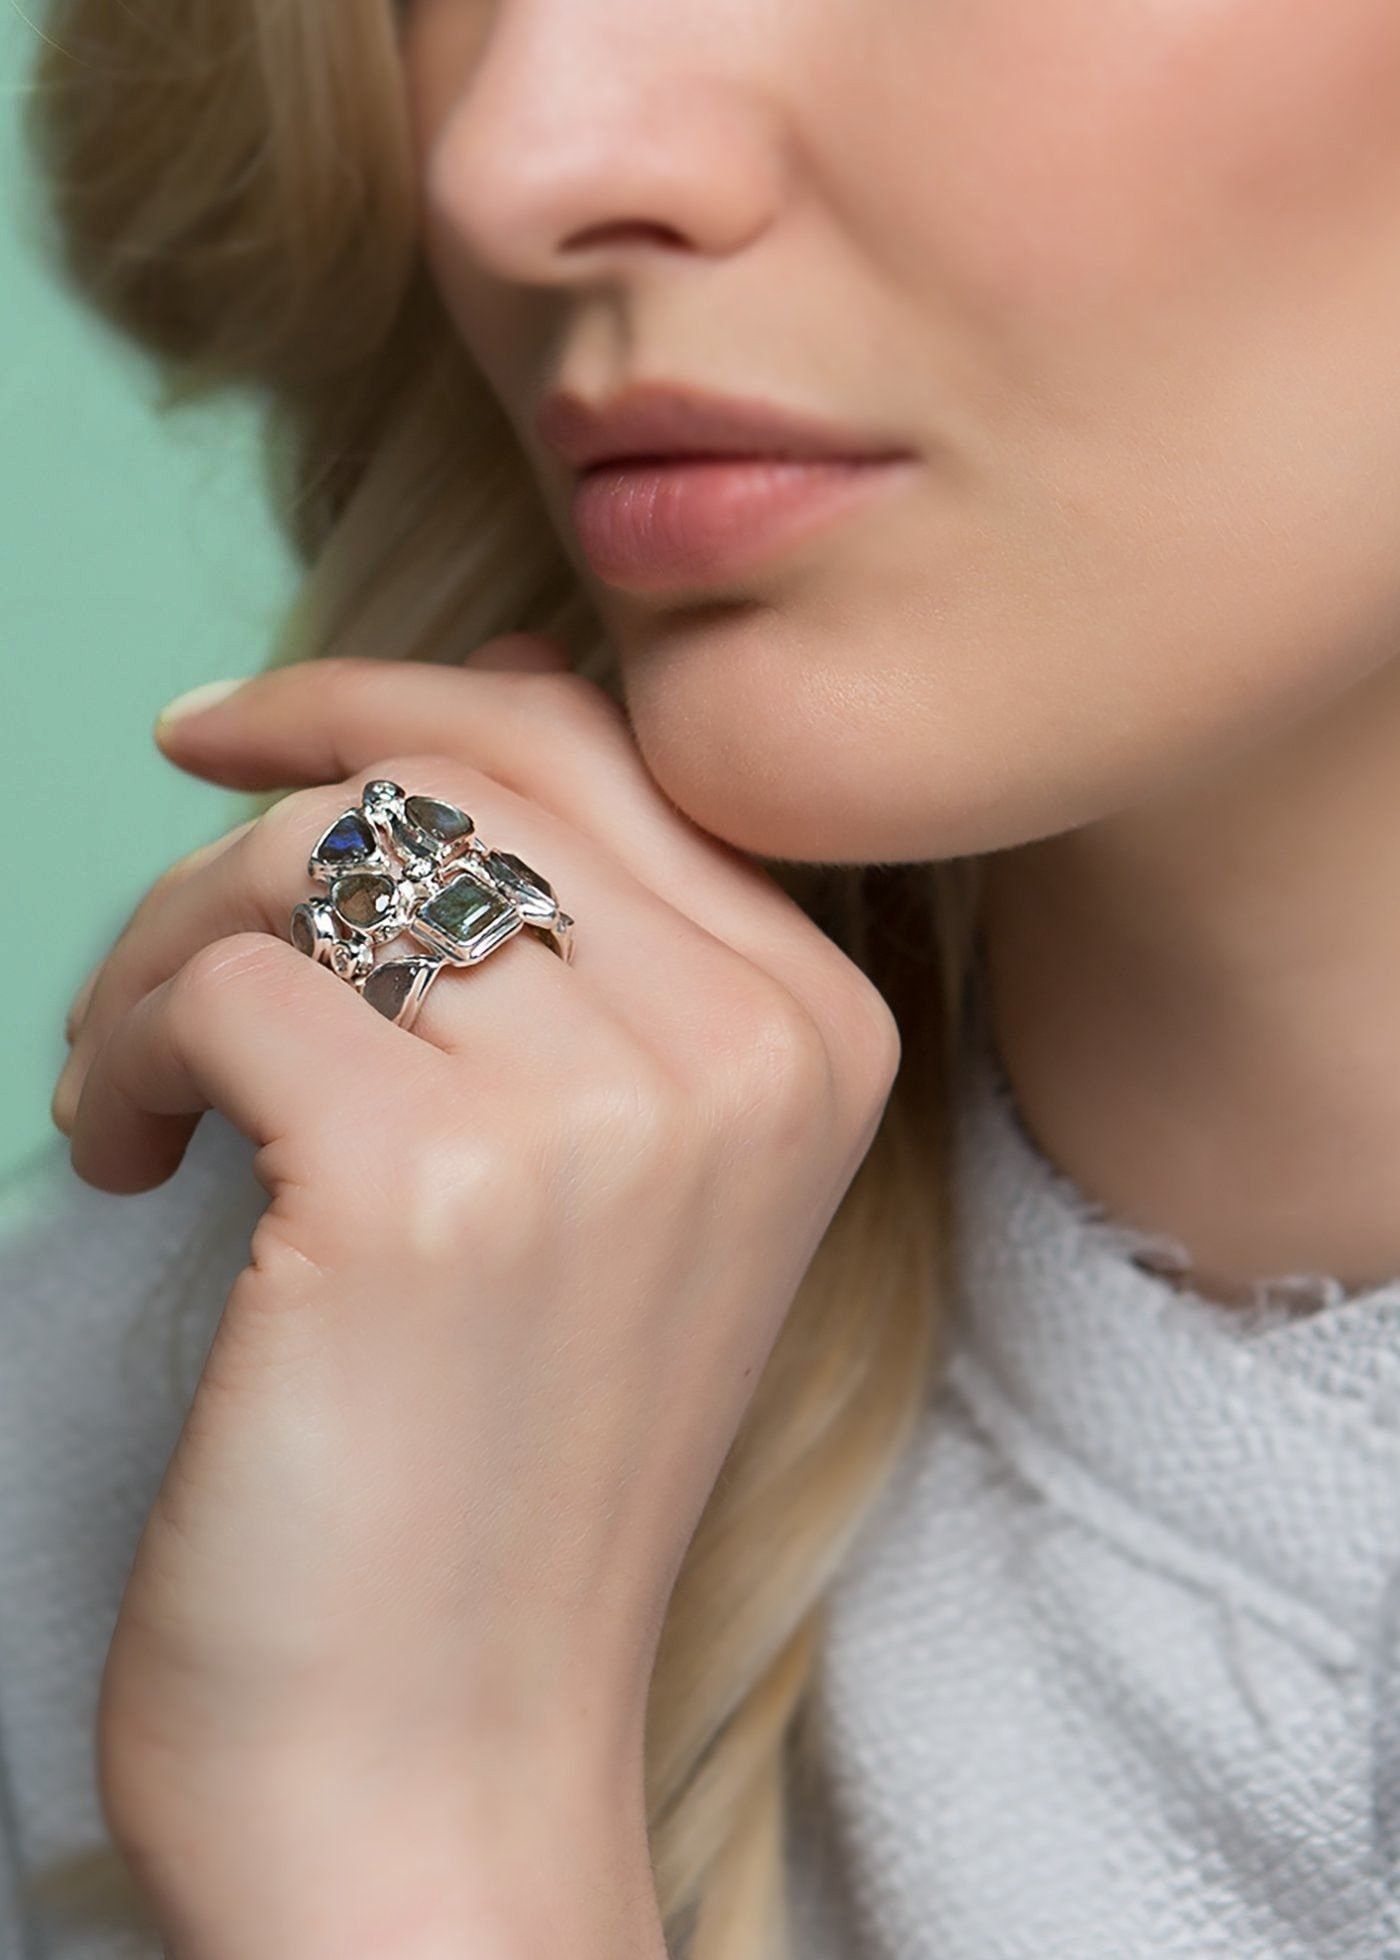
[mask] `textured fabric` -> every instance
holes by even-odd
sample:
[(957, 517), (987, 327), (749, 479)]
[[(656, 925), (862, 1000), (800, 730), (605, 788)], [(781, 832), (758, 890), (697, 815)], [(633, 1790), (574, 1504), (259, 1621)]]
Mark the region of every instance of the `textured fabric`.
[[(268, 1196), (250, 1172), (254, 1146), (221, 1115), (204, 1117), (175, 1176), (153, 1191), (123, 1196), (98, 1192), (75, 1177), (61, 1137), (6, 1188), (0, 1201), (0, 1842), (0, 1872), (30, 1867), (101, 1837), (91, 1739), (101, 1670), (134, 1548), (175, 1441), (224, 1298), (246, 1258), (248, 1235)], [(29, 1924), (0, 1876), (0, 1955), (6, 1960), (139, 1960), (161, 1955), (159, 1944)]]
[[(819, 1687), (820, 1774), (795, 1789), (787, 1869), (798, 1960), (1400, 1960), (1400, 1284), (1300, 1314), (1287, 1287), (1262, 1294), (1255, 1311), (1213, 1306), (1151, 1267), (1164, 1248), (1105, 1219), (1034, 1149), (986, 1043), (974, 1040), (958, 1095), (954, 1160), (959, 1279), (951, 1366), (837, 1581)], [(74, 1177), (61, 1139), (8, 1188), (0, 1205), (0, 1955), (13, 1960), (115, 1960), (154, 1949), (25, 1924), (13, 1876), (99, 1831), (90, 1738), (100, 1671), (129, 1561), (265, 1193), (251, 1174), (252, 1144), (211, 1114), (172, 1180), (134, 1198), (97, 1193)]]
[[(806, 1960), (1397, 1960), (1400, 1930), (1400, 1280), (1348, 1298), (1327, 1276), (1258, 1282), (1254, 1308), (1219, 1306), (1153, 1270), (1160, 1243), (1105, 1216), (1033, 1146), (995, 1057), (974, 1045), (957, 1107), (958, 1276), (953, 1353), (911, 1446), (858, 1539), (836, 1585), (819, 1686), (820, 1775), (797, 1789), (788, 1867), (796, 1953)], [(1330, 1304), (1301, 1314), (1289, 1302), (1311, 1296)]]

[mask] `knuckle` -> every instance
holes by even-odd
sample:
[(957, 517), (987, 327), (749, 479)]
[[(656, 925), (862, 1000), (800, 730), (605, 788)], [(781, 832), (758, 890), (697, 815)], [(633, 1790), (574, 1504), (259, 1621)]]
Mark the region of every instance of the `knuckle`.
[(422, 794), (440, 797), (461, 807), (470, 807), (483, 778), (459, 757), (438, 751), (415, 751), (385, 756), (362, 768), (342, 786), (346, 807), (359, 801), (366, 783), (372, 780), (388, 780), (399, 784), (407, 795)]
[(278, 878), (285, 881), (289, 859), (308, 854), (318, 832), (314, 828), (324, 811), (324, 793), (308, 789), (290, 791), (274, 802), (255, 819), (244, 834), (240, 847), (257, 882)]
[(283, 947), (268, 934), (247, 930), (205, 943), (189, 956), (170, 978), (169, 1008), (173, 1026), (178, 1032), (188, 1028), (195, 1019), (203, 1020), (214, 1002), (226, 996), (229, 985), (248, 978), (259, 979), (287, 969)]
[(546, 1226), (546, 1200), (537, 1171), (500, 1127), (480, 1136), (457, 1135), (435, 1143), (424, 1130), (392, 1155), (392, 1166), (381, 1182), (380, 1217), (387, 1206), (395, 1240), (415, 1259), (432, 1266), (460, 1259), (469, 1250), (473, 1271), (519, 1262), (540, 1242)]
[(753, 1000), (731, 1022), (733, 1034), (719, 1065), (717, 1088), (727, 1105), (745, 1120), (784, 1137), (804, 1130), (825, 1103), (832, 1085), (831, 1059), (824, 1032), (811, 1012), (788, 990), (775, 982), (756, 990)]
[(897, 1077), (902, 1059), (902, 1034), (897, 1016), (877, 986), (864, 973), (859, 973), (845, 1021), (851, 1072), (858, 1092), (882, 1100), (887, 1097)]
[(442, 752), (417, 751), (391, 755), (360, 771), (346, 785), (347, 792), (357, 798), (367, 780), (386, 778), (396, 781), (411, 794), (419, 784), (427, 781), (460, 784), (463, 773), (463, 762)]

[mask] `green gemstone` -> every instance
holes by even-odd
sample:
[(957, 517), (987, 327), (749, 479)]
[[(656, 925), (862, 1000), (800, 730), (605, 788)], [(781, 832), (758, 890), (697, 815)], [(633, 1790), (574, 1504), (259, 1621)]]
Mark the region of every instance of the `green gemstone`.
[(463, 946), (469, 945), (483, 927), (509, 910), (505, 902), (471, 876), (462, 874), (420, 908), (418, 916), (435, 929)]

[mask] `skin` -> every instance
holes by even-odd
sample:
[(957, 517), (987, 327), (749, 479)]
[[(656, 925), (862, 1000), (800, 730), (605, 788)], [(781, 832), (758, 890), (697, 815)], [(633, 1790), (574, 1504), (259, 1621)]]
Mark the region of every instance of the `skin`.
[(619, 649), (635, 733), (650, 769), (681, 810), (740, 848), (796, 858), (910, 859), (990, 852), (987, 954), (997, 1036), (1029, 1127), (1060, 1167), (1123, 1218), (1171, 1233), (1195, 1250), (1200, 1290), (1231, 1299), (1256, 1274), (1323, 1269), (1355, 1287), (1400, 1272), (1400, 1030), (1392, 983), (1400, 950), (1400, 675), (1395, 671), (1400, 463), (1400, 17), (1391, 0), (973, 0), (937, 7), (920, 0), (607, 0), (412, 0), (403, 44), (430, 258), (455, 322), (513, 418), (568, 548), (566, 472), (531, 439), (533, 406), (559, 380), (595, 396), (655, 376), (764, 397), (911, 443), (921, 463), (899, 490), (741, 578), (664, 598), (608, 588), (573, 554)]
[[(71, 1155), (78, 1175), (109, 1192), (142, 1191), (170, 1176), (203, 1109), (218, 1109), (258, 1145), (251, 1166), (269, 1192), (137, 1548), (103, 1673), (98, 1728), (102, 1806), (181, 1959), (519, 1956), (566, 1950), (591, 1960), (662, 1960), (644, 1817), (642, 1731), (656, 1641), (681, 1559), (802, 1274), (873, 1137), (899, 1061), (894, 1019), (876, 990), (769, 877), (673, 811), (645, 771), (618, 705), (541, 641), (504, 639), (459, 670), (397, 661), (305, 662), (262, 677), (166, 745), (214, 779), (298, 785), (266, 814), (177, 864), (147, 895), (99, 973), (72, 1051)], [(524, 932), (469, 971), (442, 974), (410, 1031), (394, 1027), (284, 936), (312, 846), (372, 776), (442, 795), (474, 815), (480, 836), (544, 868), (578, 921), (571, 965)]]
[[(185, 1955), (349, 1953), (372, 1922), (409, 1953), (488, 1949), (660, 1954), (638, 1823), (638, 1739), (653, 1639), (677, 1564), (796, 1283), (878, 1123), (898, 1054), (884, 1003), (744, 854), (877, 861), (988, 853), (988, 953), (997, 1035), (1029, 1122), (1052, 1157), (1123, 1216), (1185, 1237), (1223, 1298), (1245, 1275), (1306, 1264), (1359, 1280), (1399, 1268), (1400, 1023), (1390, 1003), (1399, 944), (1395, 486), (1400, 477), (1400, 21), (1390, 0), (988, 0), (933, 8), (918, 0), (417, 0), (405, 10), (404, 63), (431, 264), (455, 320), (519, 429), (568, 549), (567, 479), (530, 436), (539, 395), (563, 379), (592, 394), (658, 376), (772, 398), (908, 442), (919, 456), (896, 494), (732, 584), (664, 599), (593, 587), (624, 666), (627, 719), (532, 641), (487, 648), (474, 670), (286, 669), (162, 736), (180, 766), (229, 785), (301, 785), (266, 818), (175, 867), (147, 898), (97, 976), (55, 1106), (79, 1173), (106, 1190), (145, 1189), (175, 1168), (200, 1109), (218, 1106), (255, 1137), (272, 1204), (233, 1295), (135, 1564), (104, 1680), (102, 1739), (108, 1812), (145, 1867)], [(581, 924), (573, 970), (524, 944), (433, 990), (414, 1035), (379, 1024), (342, 984), (279, 941), (310, 843), (373, 774), (441, 789), (553, 878)], [(546, 1830), (555, 1894), (530, 1886), (532, 1791), (561, 1792)], [(441, 1922), (406, 1927), (435, 1854)]]

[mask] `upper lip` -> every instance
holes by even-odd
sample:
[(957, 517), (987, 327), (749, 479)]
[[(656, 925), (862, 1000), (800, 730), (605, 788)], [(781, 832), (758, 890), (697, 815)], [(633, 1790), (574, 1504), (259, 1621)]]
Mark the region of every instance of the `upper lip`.
[(570, 465), (582, 469), (621, 458), (672, 455), (863, 458), (909, 454), (907, 447), (851, 431), (758, 400), (712, 395), (693, 388), (656, 382), (634, 384), (598, 405), (577, 393), (563, 389), (549, 394), (539, 408), (535, 424), (540, 439)]

